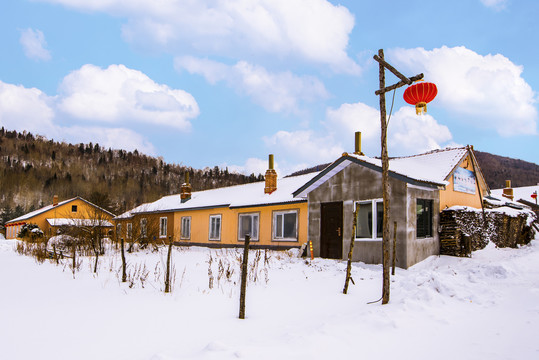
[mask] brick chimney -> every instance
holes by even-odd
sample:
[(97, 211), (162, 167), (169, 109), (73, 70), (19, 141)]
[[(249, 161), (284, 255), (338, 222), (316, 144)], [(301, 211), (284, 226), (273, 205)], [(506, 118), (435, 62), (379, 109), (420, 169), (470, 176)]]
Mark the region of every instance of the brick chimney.
[(276, 190), (277, 188), (277, 174), (275, 170), (274, 169), (274, 155), (270, 153), (269, 158), (269, 167), (265, 174), (265, 184), (264, 193), (266, 194), (270, 194)]
[(180, 196), (181, 198), (181, 202), (183, 203), (191, 199), (191, 193), (192, 189), (190, 184), (189, 181), (189, 172), (186, 172), (185, 175), (185, 181), (181, 186), (181, 192)]
[(365, 154), (361, 151), (361, 132), (355, 132), (355, 149), (354, 154), (362, 156)]
[(514, 195), (513, 190), (511, 187), (511, 180), (506, 180), (506, 184), (502, 194), (503, 196), (511, 200), (515, 199), (514, 198)]
[(53, 198), (52, 206), (53, 204), (53, 206), (57, 206), (59, 201), (58, 200), (58, 195), (54, 195)]

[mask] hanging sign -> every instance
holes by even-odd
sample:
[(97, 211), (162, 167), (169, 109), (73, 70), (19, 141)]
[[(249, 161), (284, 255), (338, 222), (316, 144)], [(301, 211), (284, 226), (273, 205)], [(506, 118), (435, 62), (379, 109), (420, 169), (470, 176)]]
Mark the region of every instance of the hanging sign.
[(454, 191), (462, 192), (471, 194), (475, 194), (476, 188), (476, 181), (473, 172), (469, 170), (459, 167), (458, 166), (454, 173), (453, 180), (453, 187)]

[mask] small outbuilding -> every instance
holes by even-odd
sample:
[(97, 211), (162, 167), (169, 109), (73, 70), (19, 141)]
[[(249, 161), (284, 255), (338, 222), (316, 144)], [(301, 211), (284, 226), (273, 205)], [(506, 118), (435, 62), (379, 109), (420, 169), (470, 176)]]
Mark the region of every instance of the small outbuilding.
[[(407, 268), (431, 255), (440, 254), (440, 240), (438, 234), (440, 211), (447, 207), (457, 205), (481, 208), (482, 198), (489, 194), (489, 189), (479, 168), (471, 146), (431, 151), (420, 155), (389, 159), (390, 225), (392, 239), (396, 235), (396, 263), (398, 267)], [(368, 157), (357, 151), (353, 154), (346, 153), (293, 193), (294, 197), (308, 199), (308, 238), (312, 242), (315, 256), (339, 259), (346, 259), (351, 240), (355, 242), (353, 260), (368, 263), (382, 263), (382, 222), (383, 216), (382, 193), (382, 167), (380, 159)], [(357, 228), (353, 234), (353, 214), (357, 208)]]

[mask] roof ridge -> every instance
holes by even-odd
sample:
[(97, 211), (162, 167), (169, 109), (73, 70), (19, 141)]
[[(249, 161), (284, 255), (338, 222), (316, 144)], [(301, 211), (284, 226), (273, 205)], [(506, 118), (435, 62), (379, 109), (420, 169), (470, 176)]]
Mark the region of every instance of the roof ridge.
[(399, 159), (411, 158), (428, 155), (432, 154), (445, 152), (455, 150), (465, 150), (467, 149), (466, 145), (461, 147), (448, 147), (441, 149), (435, 149), (424, 153), (411, 155), (405, 156), (394, 157), (390, 158), (390, 160)]

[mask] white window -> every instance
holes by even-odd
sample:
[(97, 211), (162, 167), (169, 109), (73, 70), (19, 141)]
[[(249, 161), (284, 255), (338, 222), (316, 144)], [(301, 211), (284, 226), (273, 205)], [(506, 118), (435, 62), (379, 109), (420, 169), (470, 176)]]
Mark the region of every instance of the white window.
[(167, 217), (161, 217), (160, 220), (160, 229), (159, 234), (160, 238), (165, 238), (167, 235)]
[(132, 223), (127, 223), (126, 228), (126, 237), (127, 239), (131, 239), (132, 235)]
[(238, 236), (240, 241), (244, 241), (246, 235), (249, 235), (252, 241), (258, 241), (259, 217), (259, 213), (253, 214), (239, 214), (239, 223)]
[(210, 216), (209, 229), (209, 240), (213, 240), (220, 241), (221, 231), (221, 215), (212, 215)]
[(146, 218), (142, 218), (140, 221), (140, 234), (141, 238), (146, 238), (147, 234), (147, 220)]
[(182, 217), (181, 220), (181, 239), (190, 239), (191, 227), (191, 217)]
[(369, 239), (382, 239), (383, 223), (383, 203), (381, 199), (376, 199), (374, 200), (364, 201), (356, 203), (357, 216), (356, 239), (360, 239), (364, 240)]
[(121, 237), (121, 230), (122, 228), (121, 223), (118, 223), (117, 226), (117, 230), (116, 228), (117, 234), (116, 232), (117, 238)]
[(297, 241), (298, 237), (297, 235), (298, 231), (298, 210), (291, 210), (289, 211), (277, 211), (273, 213), (273, 240), (280, 241)]

